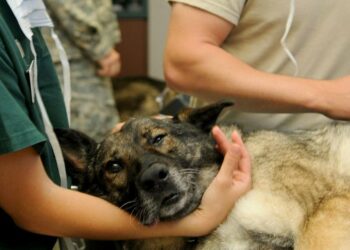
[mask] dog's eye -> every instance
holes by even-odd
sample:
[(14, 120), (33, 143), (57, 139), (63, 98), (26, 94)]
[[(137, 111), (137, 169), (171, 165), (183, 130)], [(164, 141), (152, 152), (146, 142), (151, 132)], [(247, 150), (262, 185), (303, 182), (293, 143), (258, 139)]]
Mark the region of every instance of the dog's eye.
[(167, 135), (165, 134), (161, 134), (159, 135), (158, 135), (154, 137), (149, 140), (150, 144), (155, 145), (160, 144), (163, 140), (163, 138)]
[(117, 173), (121, 171), (124, 167), (117, 161), (111, 161), (107, 162), (106, 166), (106, 170), (109, 172), (113, 173)]

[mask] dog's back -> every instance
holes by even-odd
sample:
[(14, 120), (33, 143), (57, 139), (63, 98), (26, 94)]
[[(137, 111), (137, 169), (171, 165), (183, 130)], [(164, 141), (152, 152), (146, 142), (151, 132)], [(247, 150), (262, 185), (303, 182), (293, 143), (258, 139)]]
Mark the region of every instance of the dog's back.
[[(345, 123), (337, 123), (312, 131), (302, 131), (291, 133), (282, 133), (262, 131), (244, 135), (245, 143), (252, 158), (253, 170), (253, 189), (238, 201), (231, 215), (225, 223), (198, 248), (209, 249), (214, 245), (220, 249), (261, 249), (262, 245), (269, 249), (276, 249), (276, 247), (295, 247), (295, 249), (350, 249), (350, 221), (349, 217), (350, 207), (350, 163), (350, 154), (346, 151), (350, 150), (350, 126)], [(226, 128), (227, 133), (232, 130), (230, 128)], [(220, 248), (218, 242), (222, 242)]]

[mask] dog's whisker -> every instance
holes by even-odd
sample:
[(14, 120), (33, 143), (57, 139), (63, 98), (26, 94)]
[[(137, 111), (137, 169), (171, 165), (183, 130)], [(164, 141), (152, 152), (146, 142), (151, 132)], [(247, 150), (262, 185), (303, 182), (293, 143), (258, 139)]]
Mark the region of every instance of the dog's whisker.
[(135, 207), (131, 210), (130, 214), (131, 216), (136, 217), (134, 214), (134, 213), (136, 209), (136, 207)]
[(179, 172), (191, 171), (195, 172), (199, 172), (199, 169), (191, 168), (183, 168), (185, 169), (180, 169)]
[(129, 203), (127, 204), (122, 205), (124, 206), (120, 206), (120, 208), (125, 209), (132, 208), (130, 207), (134, 207), (137, 205), (134, 203)]
[(134, 215), (134, 213), (137, 208), (137, 206), (135, 206), (132, 210), (130, 214), (131, 214), (130, 220), (130, 224), (132, 224), (132, 217), (135, 217), (137, 220), (137, 216)]
[(131, 211), (129, 210), (134, 209), (137, 207), (136, 204), (134, 204), (127, 207), (122, 208), (127, 211)]
[(187, 175), (192, 174), (196, 175), (200, 172), (197, 170), (183, 170), (178, 172), (183, 175)]
[(135, 217), (139, 220), (140, 220), (140, 216), (141, 212), (142, 208), (141, 210), (138, 206), (138, 209), (136, 210)]
[(197, 174), (200, 172), (188, 171), (184, 171), (180, 172), (180, 174)]
[(200, 172), (196, 171), (186, 170), (188, 171), (182, 171), (179, 173), (184, 174), (197, 174)]
[(146, 211), (145, 208), (143, 208), (139, 210), (139, 212), (138, 217), (139, 221), (143, 221), (144, 215)]
[(126, 208), (126, 206), (133, 205), (135, 204), (136, 206), (136, 198), (132, 200), (124, 203), (124, 204), (119, 207), (121, 208)]

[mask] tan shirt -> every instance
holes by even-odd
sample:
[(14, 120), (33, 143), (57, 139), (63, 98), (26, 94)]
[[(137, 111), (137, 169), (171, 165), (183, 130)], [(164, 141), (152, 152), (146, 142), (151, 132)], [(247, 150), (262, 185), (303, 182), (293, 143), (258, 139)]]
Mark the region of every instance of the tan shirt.
[[(171, 2), (182, 2), (200, 8), (216, 15), (232, 23), (236, 26), (222, 45), (224, 49), (236, 57), (257, 69), (268, 72), (289, 75), (294, 75), (295, 68), (280, 44), (281, 39), (285, 30), (286, 23), (290, 9), (290, 1), (285, 0), (174, 0)], [(298, 62), (299, 68), (299, 77), (318, 79), (332, 79), (350, 74), (350, 37), (347, 26), (350, 22), (350, 0), (296, 0), (296, 7), (294, 19), (286, 41), (288, 47)], [(293, 130), (299, 128), (313, 128), (332, 121), (322, 115), (318, 114), (282, 114), (248, 113), (231, 110), (226, 111), (221, 115), (220, 121), (237, 123), (247, 130), (264, 129)], [(292, 96), (299, 93), (291, 93)]]

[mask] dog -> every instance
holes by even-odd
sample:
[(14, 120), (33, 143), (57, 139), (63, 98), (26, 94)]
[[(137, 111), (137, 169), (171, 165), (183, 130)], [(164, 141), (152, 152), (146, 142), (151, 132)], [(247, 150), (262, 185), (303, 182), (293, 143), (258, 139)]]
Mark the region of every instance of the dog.
[[(239, 199), (227, 219), (210, 235), (198, 239), (174, 238), (128, 241), (125, 248), (134, 249), (202, 249), (209, 250), (218, 249), (229, 250), (292, 249), (303, 250), (350, 249), (350, 126), (344, 122), (336, 122), (315, 130), (303, 130), (287, 133), (268, 131), (258, 131), (246, 133), (234, 125), (221, 127), (229, 136), (233, 130), (239, 131), (251, 157), (253, 188)], [(217, 173), (224, 157), (215, 150), (215, 142), (211, 136), (210, 131), (222, 109), (232, 104), (225, 102), (221, 102), (194, 109), (187, 109), (169, 119), (140, 118), (128, 120), (120, 131), (110, 135), (99, 144), (86, 135), (74, 130), (58, 130), (57, 134), (71, 175), (79, 190), (102, 198), (126, 210), (135, 216), (145, 225), (152, 225), (160, 221), (177, 219), (187, 215), (199, 205), (203, 193)]]

